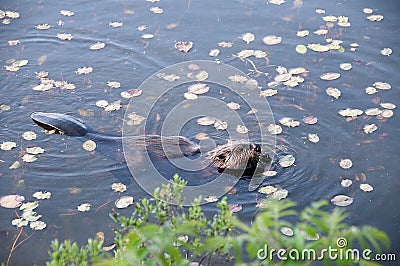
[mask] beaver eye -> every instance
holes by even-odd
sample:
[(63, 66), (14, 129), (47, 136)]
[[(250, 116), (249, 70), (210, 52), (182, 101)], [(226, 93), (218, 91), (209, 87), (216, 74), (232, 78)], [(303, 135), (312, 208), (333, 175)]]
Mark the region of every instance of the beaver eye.
[(218, 154), (218, 159), (223, 160), (225, 157), (225, 155), (221, 154), (219, 156)]

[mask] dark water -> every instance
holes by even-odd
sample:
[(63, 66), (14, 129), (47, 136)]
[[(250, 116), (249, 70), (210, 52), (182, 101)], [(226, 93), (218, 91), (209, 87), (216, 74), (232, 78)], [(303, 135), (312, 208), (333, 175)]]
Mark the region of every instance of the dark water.
[[(259, 49), (269, 53), (266, 59), (252, 59), (259, 69), (271, 75), (254, 77), (265, 90), (276, 73), (275, 66), (307, 68), (305, 82), (294, 88), (278, 87), (278, 94), (268, 98), (275, 120), (288, 116), (300, 121), (311, 114), (318, 117), (317, 125), (302, 124), (295, 128), (283, 128), (283, 133), (277, 136), (279, 144), (285, 144), (296, 158), (295, 166), (277, 169), (279, 175), (265, 180), (264, 184), (274, 185), (288, 190), (289, 198), (297, 202), (299, 209), (316, 200), (324, 199), (329, 200), (338, 193), (354, 197), (354, 203), (347, 208), (350, 225), (374, 225), (387, 233), (392, 241), (391, 252), (398, 252), (400, 223), (398, 205), (400, 186), (398, 157), (399, 143), (399, 120), (396, 108), (393, 117), (381, 120), (363, 115), (348, 123), (337, 112), (348, 107), (364, 110), (388, 102), (399, 105), (398, 47), (399, 24), (397, 0), (387, 1), (306, 1), (299, 8), (291, 1), (279, 6), (260, 1), (185, 1), (152, 3), (144, 1), (96, 1), (52, 2), (1, 1), (0, 9), (18, 11), (22, 17), (10, 21), (9, 25), (1, 24), (0, 65), (10, 65), (13, 60), (27, 59), (30, 63), (16, 72), (0, 71), (0, 104), (9, 105), (10, 111), (0, 111), (0, 141), (14, 141), (19, 146), (10, 151), (0, 151), (0, 195), (19, 194), (32, 201), (32, 194), (39, 190), (52, 192), (51, 200), (41, 200), (37, 211), (48, 226), (44, 231), (35, 231), (25, 227), (17, 242), (23, 241), (12, 254), (10, 265), (44, 264), (51, 238), (70, 239), (83, 243), (99, 231), (105, 232), (105, 244), (112, 242), (111, 222), (108, 216), (118, 195), (109, 188), (113, 182), (123, 182), (129, 186), (124, 195), (134, 195), (135, 201), (147, 195), (132, 179), (127, 167), (99, 153), (89, 153), (81, 148), (82, 143), (77, 139), (56, 135), (45, 135), (29, 118), (30, 112), (37, 111), (67, 113), (79, 117), (97, 131), (106, 134), (121, 135), (125, 109), (129, 101), (121, 97), (119, 92), (137, 88), (150, 76), (168, 66), (189, 60), (215, 60), (207, 54), (211, 49), (220, 48), (219, 60), (248, 73), (253, 66), (231, 56), (245, 49)], [(326, 37), (342, 40), (345, 52), (332, 51), (318, 54), (310, 50), (304, 55), (294, 52), (297, 44), (324, 43), (324, 36), (313, 35), (313, 31), (326, 24), (316, 12), (315, 8), (324, 8), (327, 15), (348, 16), (351, 27), (331, 27)], [(243, 221), (250, 222), (255, 210), (256, 199), (265, 196), (248, 189), (249, 180), (241, 180), (236, 184), (237, 194), (228, 196), (229, 203), (239, 203), (244, 209), (237, 214)], [(0, 261), (5, 262), (19, 230), (10, 223), (16, 216), (15, 210), (0, 208)], [(34, 72), (49, 71), (49, 79), (69, 81), (77, 86), (73, 91), (56, 88), (43, 92), (31, 90), (39, 83)], [(165, 95), (153, 109), (154, 113), (164, 114), (183, 99), (182, 90), (176, 88)], [(219, 142), (227, 137), (224, 132), (198, 126), (193, 119), (180, 132), (192, 140), (196, 134), (204, 130)], [(221, 95), (214, 96), (241, 103), (242, 107), (238, 112), (250, 131), (250, 139), (256, 141), (258, 134), (252, 135), (251, 128), (257, 125), (245, 114), (248, 110), (237, 95)], [(40, 146), (46, 150), (34, 163), (23, 163), (21, 151), (30, 146)], [(121, 99), (122, 109), (108, 113), (95, 106), (96, 101), (102, 99), (112, 102)], [(379, 91), (373, 95), (365, 94), (364, 89), (377, 81), (389, 82), (393, 88)], [(178, 52), (174, 47), (175, 41), (192, 41), (195, 45), (189, 53)], [(385, 18), (379, 22), (368, 21), (362, 10), (365, 6), (374, 9), (374, 14), (382, 14)], [(283, 40), (280, 44), (272, 46), (263, 45), (262, 38), (267, 35), (281, 36)], [(369, 193), (359, 190), (360, 182), (355, 178), (365, 173), (367, 183), (375, 189)], [(339, 88), (343, 95), (337, 100), (332, 100), (324, 91), (329, 86)], [(323, 81), (318, 77), (325, 72), (339, 72), (342, 77), (333, 81)], [(92, 203), (92, 209), (86, 213), (76, 213), (76, 206), (85, 202)], [(353, 162), (353, 168), (344, 170), (339, 167), (339, 160), (349, 157)], [(256, 40), (247, 45), (238, 37), (247, 32), (255, 34)], [(376, 123), (378, 130), (367, 136), (363, 131), (364, 124)], [(36, 131), (37, 140), (27, 141), (20, 137), (24, 131)], [(93, 72), (86, 75), (76, 75), (76, 68), (93, 66)], [(57, 33), (71, 33), (74, 37), (69, 42), (56, 39)], [(320, 143), (311, 143), (304, 138), (309, 133), (318, 133)], [(105, 42), (106, 48), (93, 52), (88, 48), (97, 42)], [(353, 185), (346, 189), (340, 185), (341, 177), (353, 179)], [(148, 122), (147, 129), (158, 133), (161, 124)], [(208, 216), (216, 211), (216, 204), (203, 205)], [(107, 81), (120, 81), (121, 89), (109, 89)], [(350, 71), (339, 70), (339, 65), (345, 62), (353, 63)], [(54, 26), (47, 30), (37, 30), (34, 25), (46, 23)], [(142, 104), (152, 100), (145, 97), (145, 93), (132, 101)], [(296, 36), (296, 32), (303, 29), (310, 30), (309, 36), (302, 38)], [(151, 6), (160, 6), (164, 11), (161, 15), (150, 12)], [(392, 48), (393, 54), (387, 57), (379, 53), (385, 47)], [(220, 41), (233, 42), (232, 48), (222, 48), (217, 45)], [(59, 14), (62, 9), (74, 11), (74, 16), (66, 17)], [(123, 26), (118, 28), (109, 27), (108, 22), (123, 21)], [(7, 169), (16, 160), (21, 161), (21, 167), (14, 170)], [(155, 38), (147, 40), (141, 38), (142, 33), (153, 33)], [(350, 44), (355, 42), (360, 45), (356, 52), (350, 52)], [(92, 115), (83, 117), (78, 110), (92, 110)], [(20, 39), (20, 44), (11, 47), (6, 41)], [(176, 172), (159, 166), (160, 170), (171, 176)], [(149, 27), (141, 33), (135, 28), (143, 24)], [(71, 193), (72, 188), (81, 188), (79, 195)], [(207, 181), (216, 173), (203, 173)], [(176, 24), (175, 28), (167, 29), (172, 22)], [(129, 215), (129, 208), (120, 212)], [(56, 25), (60, 19), (64, 26)], [(266, 100), (261, 97), (255, 102)]]

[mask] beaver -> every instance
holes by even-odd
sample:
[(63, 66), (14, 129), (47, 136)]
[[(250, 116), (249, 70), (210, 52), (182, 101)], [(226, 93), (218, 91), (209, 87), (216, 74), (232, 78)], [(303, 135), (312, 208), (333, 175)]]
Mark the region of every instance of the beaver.
[[(219, 172), (240, 173), (239, 175), (252, 175), (258, 169), (263, 170), (267, 164), (272, 161), (268, 153), (262, 154), (261, 145), (247, 141), (233, 140), (228, 140), (226, 144), (220, 145), (207, 152), (206, 158), (210, 161), (213, 166), (217, 168)], [(124, 160), (121, 156), (122, 146), (122, 137), (108, 136), (97, 133), (91, 129), (81, 120), (69, 115), (56, 113), (35, 112), (31, 114), (31, 119), (38, 125), (46, 130), (50, 130), (57, 134), (64, 134), (69, 136), (89, 138), (96, 142), (99, 148), (107, 145), (98, 145), (107, 142), (112, 142), (117, 146), (115, 149), (119, 154), (119, 160)], [(143, 149), (155, 155), (171, 158), (185, 156), (189, 156), (200, 152), (200, 145), (183, 136), (140, 135), (142, 136), (132, 136), (127, 140), (128, 146), (137, 149)]]

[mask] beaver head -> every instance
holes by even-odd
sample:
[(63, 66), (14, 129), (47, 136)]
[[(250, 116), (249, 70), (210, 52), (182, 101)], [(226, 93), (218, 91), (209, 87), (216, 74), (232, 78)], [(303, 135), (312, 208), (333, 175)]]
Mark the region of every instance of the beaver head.
[(211, 160), (212, 164), (216, 167), (221, 171), (227, 170), (244, 171), (251, 169), (255, 170), (260, 159), (261, 155), (261, 146), (250, 142), (240, 141), (229, 141), (226, 144), (218, 146), (212, 150), (207, 153), (207, 158)]

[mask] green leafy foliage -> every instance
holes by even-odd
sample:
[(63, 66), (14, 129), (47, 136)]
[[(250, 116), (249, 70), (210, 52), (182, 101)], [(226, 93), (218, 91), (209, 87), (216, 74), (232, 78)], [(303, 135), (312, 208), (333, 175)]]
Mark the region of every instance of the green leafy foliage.
[[(176, 174), (172, 181), (155, 190), (155, 200), (143, 199), (135, 205), (133, 213), (130, 217), (122, 216), (115, 212), (109, 216), (118, 224), (114, 230), (116, 247), (113, 256), (103, 250), (100, 243), (89, 239), (88, 245), (79, 248), (77, 244), (66, 239), (62, 244), (55, 240), (51, 244), (52, 252), (49, 253), (51, 260), (47, 265), (86, 265), (90, 264), (103, 265), (187, 265), (191, 262), (196, 262), (202, 265), (211, 265), (217, 263), (225, 263), (241, 265), (268, 263), (287, 265), (308, 265), (317, 259), (328, 265), (334, 264), (329, 256), (318, 257), (329, 247), (343, 251), (350, 251), (356, 247), (381, 252), (383, 247), (389, 247), (389, 238), (380, 230), (367, 226), (360, 227), (350, 226), (343, 222), (347, 216), (341, 208), (329, 212), (322, 209), (329, 204), (325, 201), (315, 202), (300, 212), (295, 211), (295, 203), (289, 200), (269, 200), (256, 216), (251, 226), (242, 222), (230, 212), (226, 197), (217, 203), (218, 211), (211, 219), (207, 219), (200, 206), (201, 198), (196, 198), (190, 208), (183, 208), (181, 194), (186, 182)], [(305, 261), (287, 255), (285, 260), (278, 259), (276, 255), (277, 250), (294, 251), (311, 250), (316, 253), (306, 253)], [(338, 265), (352, 265), (355, 261), (344, 258), (338, 258), (333, 262)], [(280, 231), (284, 227), (293, 228), (294, 236), (286, 236)], [(347, 244), (340, 246), (339, 239), (344, 239)], [(377, 265), (369, 261), (363, 261), (364, 264)]]

